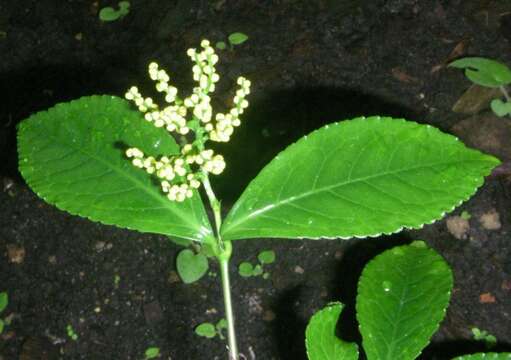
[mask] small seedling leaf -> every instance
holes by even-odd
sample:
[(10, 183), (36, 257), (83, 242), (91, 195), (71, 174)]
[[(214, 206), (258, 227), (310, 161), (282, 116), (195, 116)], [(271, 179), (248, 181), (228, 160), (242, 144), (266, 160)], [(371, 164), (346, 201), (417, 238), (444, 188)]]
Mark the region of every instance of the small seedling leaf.
[(460, 217), (465, 220), (470, 220), (471, 218), (471, 214), (467, 211), (465, 210), (461, 212)]
[(243, 262), (238, 266), (239, 275), (243, 277), (249, 277), (253, 276), (253, 273), (254, 269), (251, 263), (247, 262)]
[(3, 312), (7, 306), (8, 304), (8, 296), (7, 292), (1, 292), (0, 295), (0, 312)]
[(129, 12), (130, 6), (130, 2), (128, 1), (121, 1), (118, 3), (119, 9), (120, 10), (115, 10), (114, 8), (110, 7), (106, 7), (101, 9), (99, 13), (99, 17), (101, 21), (108, 22), (115, 21), (120, 19), (127, 15)]
[(221, 50), (225, 50), (226, 48), (226, 43), (222, 41), (220, 41), (215, 44), (215, 45), (217, 49)]
[(222, 330), (225, 329), (227, 329), (228, 324), (226, 319), (222, 318), (224, 319), (221, 319), (217, 322), (216, 327), (217, 333), (222, 340), (225, 339), (225, 335), (224, 337)]
[(256, 266), (255, 264), (252, 274), (254, 276), (258, 276), (263, 274), (263, 270), (261, 265), (257, 264)]
[(248, 36), (245, 34), (240, 32), (237, 32), (230, 34), (228, 37), (229, 42), (233, 45), (239, 45), (243, 43), (248, 40)]
[(120, 11), (125, 15), (129, 13), (130, 3), (129, 1), (121, 1), (118, 3)]
[(259, 260), (261, 264), (270, 264), (274, 262), (276, 257), (275, 252), (272, 250), (265, 250), (267, 251), (262, 251), (258, 256), (258, 260)]
[(413, 360), (419, 355), (437, 329), (448, 305), (453, 282), (452, 273), (447, 263), (434, 251), (417, 242), (410, 245), (396, 247), (381, 254), (372, 260), (363, 270), (358, 286), (356, 309), (364, 349), (368, 360)]
[(180, 150), (174, 139), (165, 130), (156, 128), (151, 124), (125, 100), (112, 96), (91, 96), (60, 104), (46, 111), (38, 112), (20, 123), (18, 127), (18, 142), (19, 168), (27, 183), (41, 198), (63, 210), (103, 223), (145, 232), (158, 233), (201, 242), (213, 241), (212, 230), (199, 193), (181, 203), (169, 201), (159, 186), (150, 175), (132, 165), (125, 155), (126, 147), (136, 146), (149, 155), (156, 156), (175, 154)]
[(496, 345), (497, 341), (496, 337), (485, 330), (481, 330), (477, 328), (472, 328), (471, 331), (472, 331), (474, 340), (481, 341), (485, 343), (488, 348), (494, 347)]
[(479, 85), (489, 87), (498, 87), (507, 85), (511, 83), (511, 70), (506, 65), (493, 60), (477, 57), (466, 57), (468, 58), (463, 58), (450, 63), (448, 66), (463, 69), (465, 69), (465, 75), (473, 82)]
[(307, 355), (309, 360), (354, 360), (358, 359), (358, 348), (357, 344), (343, 341), (336, 336), (336, 325), (339, 319), (339, 316), (343, 308), (343, 304), (339, 303), (333, 303), (314, 314), (306, 328), (306, 341)]
[(222, 239), (227, 240), (268, 237), (289, 238), (343, 238), (375, 236), (394, 233), (404, 228), (419, 228), (438, 219), (474, 194), (491, 170), (500, 163), (496, 158), (465, 147), (458, 139), (435, 128), (399, 119), (376, 117), (359, 118), (328, 125), (304, 137), (283, 151), (265, 167), (249, 185), (230, 211), (221, 227)]
[(202, 323), (195, 328), (195, 333), (200, 336), (208, 338), (214, 338), (216, 334), (216, 330), (214, 325), (210, 323)]
[(219, 330), (227, 328), (227, 320), (224, 318), (223, 318), (219, 320), (216, 325), (217, 330)]
[(151, 347), (147, 349), (146, 348), (145, 354), (145, 358), (148, 359), (152, 359), (158, 357), (160, 354), (160, 349), (157, 347)]
[(99, 18), (101, 21), (108, 22), (114, 21), (118, 20), (121, 16), (120, 12), (116, 10), (111, 7), (105, 7), (100, 10), (99, 14)]
[(201, 278), (207, 273), (209, 266), (208, 261), (206, 256), (200, 253), (195, 254), (192, 250), (186, 249), (179, 252), (176, 261), (176, 265), (177, 271), (179, 275), (184, 283), (189, 284), (199, 280)]
[(457, 357), (452, 359), (453, 360), (511, 360), (511, 353), (478, 353), (476, 354), (466, 355)]
[(497, 116), (502, 117), (506, 116), (511, 114), (511, 102), (505, 102), (500, 99), (493, 99), (490, 105), (492, 110)]

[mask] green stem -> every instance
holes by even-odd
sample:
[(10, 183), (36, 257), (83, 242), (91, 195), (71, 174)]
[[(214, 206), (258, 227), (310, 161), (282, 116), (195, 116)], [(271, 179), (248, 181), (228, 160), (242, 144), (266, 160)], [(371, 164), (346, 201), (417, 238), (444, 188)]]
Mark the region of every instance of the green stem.
[[(224, 299), (225, 315), (227, 323), (228, 348), (229, 350), (229, 360), (239, 360), (236, 338), (235, 327), (235, 323), (232, 304), (230, 285), (229, 274), (229, 258), (219, 258), (220, 268), (221, 274), (223, 295)], [(228, 243), (230, 248), (230, 243)]]
[(508, 93), (505, 87), (504, 86), (500, 86), (499, 88), (500, 90), (503, 94), (507, 102), (511, 102), (511, 98)]
[(219, 262), (221, 275), (222, 287), (224, 300), (225, 316), (227, 323), (228, 349), (229, 351), (229, 360), (239, 360), (235, 329), (235, 323), (233, 311), (229, 273), (229, 261), (232, 251), (232, 246), (230, 242), (223, 242), (220, 234), (220, 230), (222, 222), (221, 213), (221, 204), (216, 197), (213, 191), (207, 174), (204, 174), (203, 183), (207, 196), (214, 214), (217, 244), (218, 248), (214, 251)]

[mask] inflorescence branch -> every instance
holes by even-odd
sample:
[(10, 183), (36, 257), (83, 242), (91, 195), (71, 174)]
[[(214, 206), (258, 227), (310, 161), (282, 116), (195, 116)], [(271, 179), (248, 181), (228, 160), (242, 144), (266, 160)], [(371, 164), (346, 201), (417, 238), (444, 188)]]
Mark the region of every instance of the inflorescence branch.
[[(159, 177), (163, 192), (167, 194), (168, 200), (181, 202), (193, 196), (193, 189), (199, 188), (205, 176), (209, 173), (216, 175), (222, 173), (226, 166), (223, 156), (205, 148), (205, 143), (209, 140), (217, 142), (228, 142), (235, 128), (241, 124), (240, 116), (248, 106), (248, 102), (245, 98), (250, 92), (250, 81), (242, 77), (237, 78), (238, 89), (233, 100), (234, 105), (228, 113), (216, 113), (214, 117), (209, 94), (215, 91), (215, 85), (220, 78), (215, 69), (218, 58), (208, 40), (201, 40), (202, 51), (198, 52), (194, 49), (188, 49), (187, 54), (195, 63), (192, 69), (193, 73), (193, 78), (199, 85), (194, 87), (191, 95), (183, 99), (179, 98), (177, 88), (169, 84), (170, 78), (166, 71), (160, 68), (156, 62), (149, 63), (149, 77), (156, 82), (156, 90), (164, 95), (166, 106), (161, 107), (149, 97), (144, 98), (135, 86), (131, 87), (125, 95), (126, 99), (133, 101), (140, 112), (144, 113), (144, 118), (158, 128), (165, 128), (169, 133), (183, 136), (187, 142), (181, 146), (181, 151), (180, 155), (162, 156), (157, 159), (152, 156), (146, 156), (139, 148), (129, 148), (126, 152), (127, 157), (131, 159), (133, 165)], [(184, 136), (190, 133), (194, 134), (193, 141)]]

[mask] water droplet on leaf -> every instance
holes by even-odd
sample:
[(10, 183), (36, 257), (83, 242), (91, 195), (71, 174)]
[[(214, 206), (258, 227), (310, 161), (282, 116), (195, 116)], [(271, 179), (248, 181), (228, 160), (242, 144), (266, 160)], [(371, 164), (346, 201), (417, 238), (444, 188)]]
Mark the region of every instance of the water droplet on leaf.
[(382, 286), (384, 291), (386, 292), (390, 292), (391, 291), (392, 283), (389, 281), (386, 280), (382, 282)]

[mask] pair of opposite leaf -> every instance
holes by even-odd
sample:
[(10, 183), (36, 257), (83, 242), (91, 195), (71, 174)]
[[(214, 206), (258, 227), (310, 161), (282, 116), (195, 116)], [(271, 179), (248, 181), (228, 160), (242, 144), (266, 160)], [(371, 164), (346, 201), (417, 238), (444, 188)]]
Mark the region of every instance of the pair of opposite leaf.
[[(270, 237), (291, 238), (341, 238), (374, 236), (396, 232), (404, 227), (417, 228), (438, 219), (472, 195), (499, 161), (493, 157), (467, 148), (453, 136), (447, 135), (432, 127), (401, 120), (374, 116), (345, 121), (321, 128), (287, 148), (265, 167), (249, 185), (230, 211), (221, 228), (222, 238), (227, 241), (248, 238)], [(158, 233), (208, 244), (216, 243), (203, 203), (198, 194), (180, 203), (168, 201), (151, 177), (128, 163), (117, 144), (135, 144), (149, 154), (178, 153), (175, 141), (147, 122), (122, 99), (109, 96), (94, 96), (58, 105), (48, 111), (36, 114), (19, 125), (18, 141), (21, 172), (31, 188), (45, 200), (66, 211), (105, 223), (146, 232)]]
[[(472, 195), (499, 161), (493, 157), (465, 147), (458, 139), (430, 126), (393, 118), (373, 116), (368, 118), (361, 117), (327, 125), (302, 138), (275, 157), (254, 179), (236, 202), (221, 225), (220, 234), (224, 241), (265, 237), (290, 238), (343, 238), (375, 236), (397, 232), (403, 228), (416, 228), (439, 219)], [(169, 131), (192, 129), (200, 141), (186, 144), (201, 152), (208, 135), (231, 129), (222, 127), (227, 116), (238, 117), (245, 103), (235, 95), (235, 107), (226, 115), (212, 113), (210, 95), (219, 79), (215, 66), (218, 59), (208, 41), (202, 40), (202, 52), (190, 48), (187, 53), (196, 63), (193, 68), (193, 77), (199, 84), (188, 98), (180, 98), (175, 87), (168, 84), (168, 73), (150, 64), (150, 74), (170, 105), (159, 109), (152, 99), (130, 96), (141, 112), (135, 111), (126, 101), (114, 96), (92, 96), (57, 105), (47, 111), (37, 113), (20, 123), (18, 131), (19, 168), (28, 185), (42, 198), (63, 210), (100, 222), (145, 232), (157, 233), (188, 241), (195, 241), (214, 246), (217, 242), (201, 198), (193, 185), (182, 202), (169, 201), (155, 183), (155, 177), (131, 165), (123, 152), (128, 148), (135, 148), (152, 159), (171, 158), (188, 159)], [(237, 80), (244, 95), (248, 93), (248, 80), (241, 77)], [(186, 112), (194, 115), (187, 120), (181, 118)], [(208, 129), (200, 131), (200, 124)]]

